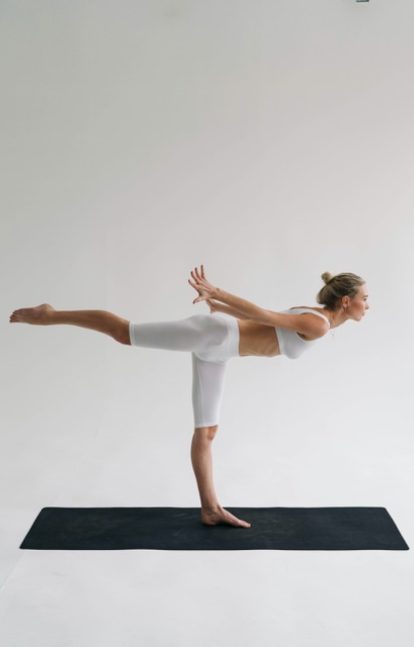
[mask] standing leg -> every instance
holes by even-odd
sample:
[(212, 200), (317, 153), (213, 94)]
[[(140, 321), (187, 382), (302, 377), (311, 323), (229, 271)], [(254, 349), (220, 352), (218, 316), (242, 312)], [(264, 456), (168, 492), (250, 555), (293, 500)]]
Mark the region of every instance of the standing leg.
[(212, 442), (217, 431), (218, 425), (209, 427), (200, 427), (195, 429), (191, 446), (191, 455), (192, 463), (199, 491), (201, 503), (201, 521), (206, 525), (215, 525), (223, 523), (238, 527), (243, 527), (247, 528), (252, 527), (250, 523), (240, 519), (235, 516), (221, 506), (216, 495), (213, 482), (212, 456), (211, 447)]
[(109, 335), (119, 342), (125, 344), (130, 344), (129, 331), (129, 322), (125, 319), (105, 310), (92, 310), (62, 311), (56, 310), (49, 304), (43, 304), (34, 307), (15, 310), (10, 317), (10, 323), (19, 322), (40, 325), (65, 324), (75, 325), (95, 330)]
[(196, 354), (192, 352), (193, 377), (192, 396), (195, 426), (191, 447), (191, 459), (198, 486), (201, 503), (201, 521), (207, 525), (216, 525), (220, 523), (225, 523), (235, 526), (249, 528), (251, 524), (234, 516), (220, 505), (214, 488), (211, 445), (217, 431), (219, 414), (223, 393), (226, 362), (211, 362), (200, 359)]

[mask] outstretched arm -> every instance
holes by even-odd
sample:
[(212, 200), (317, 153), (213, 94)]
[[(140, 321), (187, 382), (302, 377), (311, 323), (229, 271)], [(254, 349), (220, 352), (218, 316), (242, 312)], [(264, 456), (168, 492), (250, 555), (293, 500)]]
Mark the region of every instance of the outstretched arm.
[(282, 313), (264, 309), (256, 305), (229, 293), (217, 289), (219, 294), (215, 298), (230, 305), (229, 310), (237, 312), (236, 308), (243, 313), (243, 317), (271, 327), (279, 327), (289, 329), (311, 337), (315, 339), (324, 335), (329, 331), (329, 324), (316, 315), (306, 313), (300, 314), (294, 314)]
[(315, 337), (322, 336), (328, 331), (329, 325), (319, 317), (308, 313), (302, 314), (293, 314), (281, 313), (265, 309), (237, 296), (220, 289), (209, 283), (205, 278), (203, 264), (200, 272), (197, 268), (191, 273), (194, 283), (189, 280), (189, 283), (199, 292), (199, 297), (194, 300), (193, 303), (209, 299), (214, 299), (227, 305), (232, 309), (237, 311), (247, 318), (258, 323), (273, 327), (280, 327), (296, 331), (305, 335), (310, 335)]
[(207, 298), (206, 302), (209, 305), (211, 313), (216, 312), (222, 312), (229, 315), (239, 319), (243, 319), (245, 320), (250, 318), (246, 316), (239, 311), (224, 304)]
[(291, 330), (315, 338), (321, 337), (327, 333), (329, 329), (329, 324), (316, 315), (310, 313), (294, 314), (282, 313), (264, 309), (252, 303), (217, 288), (217, 294), (216, 299), (230, 305), (231, 309), (237, 309), (243, 313), (246, 317), (258, 323), (272, 327), (279, 327)]
[(255, 304), (223, 290), (219, 288), (215, 288), (216, 291), (214, 295), (214, 299), (225, 304), (232, 309), (242, 314), (244, 317), (259, 323), (263, 323), (263, 319), (265, 315), (264, 309)]

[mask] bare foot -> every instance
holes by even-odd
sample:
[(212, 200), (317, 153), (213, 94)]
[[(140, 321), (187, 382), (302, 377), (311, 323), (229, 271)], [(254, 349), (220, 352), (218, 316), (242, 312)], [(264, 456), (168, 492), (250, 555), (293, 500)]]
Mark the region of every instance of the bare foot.
[(44, 303), (35, 307), (19, 309), (13, 312), (10, 317), (9, 322), (20, 322), (41, 325), (47, 325), (49, 322), (49, 318), (50, 314), (54, 311), (54, 308), (49, 304)]
[(203, 524), (207, 525), (212, 526), (220, 524), (227, 524), (238, 527), (250, 528), (251, 524), (248, 522), (240, 519), (235, 516), (220, 506), (216, 507), (218, 508), (210, 509), (202, 508), (201, 513), (201, 520)]

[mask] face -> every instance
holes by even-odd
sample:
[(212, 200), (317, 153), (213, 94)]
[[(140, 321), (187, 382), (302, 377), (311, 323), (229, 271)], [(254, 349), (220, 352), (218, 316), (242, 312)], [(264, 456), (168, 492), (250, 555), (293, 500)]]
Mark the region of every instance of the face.
[(366, 284), (359, 287), (357, 294), (352, 298), (347, 298), (345, 305), (347, 305), (347, 311), (350, 317), (358, 321), (362, 319), (366, 312), (369, 308), (368, 301), (368, 293)]

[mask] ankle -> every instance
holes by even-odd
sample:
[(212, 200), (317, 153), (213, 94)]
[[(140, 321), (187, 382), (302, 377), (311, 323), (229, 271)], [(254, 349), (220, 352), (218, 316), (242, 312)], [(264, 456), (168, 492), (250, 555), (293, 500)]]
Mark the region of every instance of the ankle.
[(218, 503), (210, 504), (206, 504), (202, 505), (201, 510), (206, 513), (215, 513), (221, 510), (222, 506), (217, 502)]

